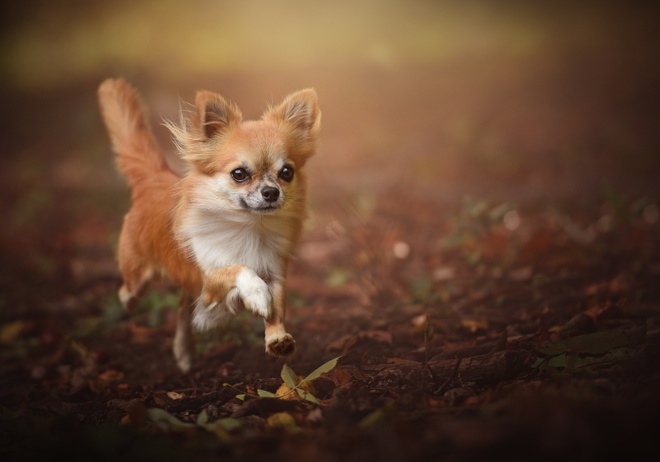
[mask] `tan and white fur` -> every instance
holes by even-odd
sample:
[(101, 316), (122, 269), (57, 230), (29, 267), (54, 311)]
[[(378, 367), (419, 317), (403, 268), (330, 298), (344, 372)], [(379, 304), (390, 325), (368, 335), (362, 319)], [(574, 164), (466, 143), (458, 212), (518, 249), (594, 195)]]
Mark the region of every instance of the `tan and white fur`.
[(180, 124), (166, 122), (188, 171), (181, 177), (170, 169), (150, 130), (147, 112), (134, 88), (121, 79), (107, 79), (99, 88), (100, 107), (117, 159), (118, 168), (125, 176), (132, 191), (132, 206), (125, 218), (119, 242), (118, 257), (123, 280), (119, 295), (122, 304), (130, 310), (148, 281), (158, 275), (165, 275), (182, 288), (173, 350), (179, 368), (185, 372), (191, 369), (193, 353), (192, 327), (207, 329), (218, 324), (224, 315), (244, 308), (265, 320), (265, 348), (268, 353), (278, 356), (288, 355), (295, 350), (295, 340), (285, 329), (285, 281), (288, 263), (299, 237), (306, 214), (307, 181), (304, 166), (315, 151), (316, 138), (320, 125), (320, 114), (314, 89), (301, 90), (286, 97), (282, 103), (267, 110), (258, 121), (244, 121), (238, 108), (216, 93), (205, 91), (197, 92), (194, 109), (187, 115), (182, 111)]

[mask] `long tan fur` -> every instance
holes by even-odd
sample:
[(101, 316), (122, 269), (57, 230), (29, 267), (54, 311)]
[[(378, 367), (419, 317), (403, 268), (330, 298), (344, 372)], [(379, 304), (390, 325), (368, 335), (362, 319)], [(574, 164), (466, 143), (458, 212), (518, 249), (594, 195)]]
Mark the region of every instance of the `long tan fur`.
[(126, 177), (130, 187), (134, 188), (154, 172), (167, 168), (163, 155), (152, 134), (148, 120), (148, 112), (139, 95), (133, 87), (123, 80), (119, 79), (108, 79), (102, 83), (98, 91), (101, 113), (109, 133), (113, 149), (117, 154), (117, 164), (119, 169)]

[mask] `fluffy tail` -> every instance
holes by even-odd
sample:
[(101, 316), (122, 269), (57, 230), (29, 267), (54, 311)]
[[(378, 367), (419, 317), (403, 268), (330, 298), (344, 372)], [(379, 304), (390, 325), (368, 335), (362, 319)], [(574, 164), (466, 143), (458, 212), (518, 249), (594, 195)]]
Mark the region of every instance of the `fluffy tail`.
[(117, 164), (119, 169), (125, 176), (130, 187), (133, 188), (155, 172), (167, 168), (165, 159), (152, 134), (149, 126), (146, 108), (143, 104), (137, 91), (123, 79), (107, 79), (99, 87), (98, 94), (101, 113), (110, 137), (113, 149), (117, 155)]

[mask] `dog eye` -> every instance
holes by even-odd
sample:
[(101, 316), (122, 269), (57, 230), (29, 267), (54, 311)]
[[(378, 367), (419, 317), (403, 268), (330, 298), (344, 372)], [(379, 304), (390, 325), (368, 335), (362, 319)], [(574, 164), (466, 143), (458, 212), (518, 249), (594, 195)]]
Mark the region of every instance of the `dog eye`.
[(230, 172), (230, 176), (231, 176), (233, 180), (239, 183), (246, 181), (249, 177), (249, 175), (246, 169), (242, 168), (237, 168)]
[(278, 175), (280, 179), (281, 179), (286, 182), (289, 182), (293, 180), (294, 175), (294, 171), (293, 167), (289, 166), (284, 166), (280, 171)]

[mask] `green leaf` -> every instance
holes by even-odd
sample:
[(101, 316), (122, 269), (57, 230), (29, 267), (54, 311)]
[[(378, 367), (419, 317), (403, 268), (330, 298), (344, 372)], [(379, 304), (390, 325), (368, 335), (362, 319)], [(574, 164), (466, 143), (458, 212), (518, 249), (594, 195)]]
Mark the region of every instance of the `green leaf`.
[(215, 426), (220, 426), (228, 431), (232, 431), (238, 429), (242, 427), (242, 422), (235, 418), (227, 417), (229, 418), (225, 418), (219, 419), (211, 424)]
[(202, 426), (208, 423), (208, 419), (209, 419), (207, 410), (203, 409), (198, 416), (196, 423), (198, 425), (202, 425)]
[(225, 443), (229, 443), (231, 438), (228, 431), (221, 425), (217, 425), (217, 421), (203, 426), (202, 427), (209, 432), (214, 434), (219, 440)]
[(25, 328), (26, 323), (20, 320), (4, 324), (0, 328), (0, 343), (9, 345), (10, 344), (17, 340)]
[(187, 429), (195, 427), (196, 424), (184, 422), (168, 412), (159, 408), (150, 408), (146, 410), (146, 415), (147, 419), (166, 429)]
[(281, 372), (281, 377), (284, 383), (292, 389), (298, 387), (298, 378), (294, 371), (285, 363)]
[(216, 435), (220, 440), (225, 442), (229, 442), (231, 438), (230, 432), (235, 430), (241, 428), (242, 424), (238, 419), (232, 418), (224, 418), (215, 421), (211, 423), (208, 423), (202, 426), (204, 428), (208, 431)]
[(296, 391), (300, 397), (302, 399), (306, 400), (315, 404), (321, 404), (319, 400), (311, 393), (305, 390), (299, 388), (295, 388)]
[(381, 422), (385, 419), (387, 413), (382, 407), (373, 411), (367, 415), (359, 422), (359, 426), (365, 428), (370, 428)]
[(234, 397), (242, 401), (245, 400), (246, 396), (246, 394), (239, 394)]
[(331, 269), (328, 275), (325, 280), (325, 283), (329, 286), (333, 288), (339, 288), (344, 286), (350, 281), (353, 276), (353, 271), (349, 269), (335, 268)]
[(296, 422), (294, 418), (291, 414), (284, 412), (279, 412), (274, 414), (267, 418), (266, 422), (266, 426), (272, 428), (280, 428), (293, 433), (297, 433), (301, 431)]
[(536, 349), (541, 353), (548, 355), (558, 355), (566, 352), (596, 355), (604, 354), (617, 348), (625, 346), (629, 344), (629, 340), (628, 335), (620, 331), (600, 331), (594, 333), (576, 336), (563, 340), (545, 345), (544, 347)]
[(532, 365), (533, 368), (538, 369), (561, 369), (571, 367), (573, 367), (575, 363), (575, 359), (576, 355), (574, 354), (569, 355), (564, 353), (552, 356), (538, 357)]
[(265, 390), (259, 389), (257, 391), (258, 396), (262, 398), (278, 398), (276, 397), (278, 396), (273, 393)]
[(537, 358), (532, 367), (539, 369), (550, 369), (565, 370), (571, 372), (581, 372), (590, 373), (605, 372), (620, 365), (621, 361), (628, 361), (635, 355), (635, 350), (628, 347), (621, 347), (608, 352), (604, 355), (595, 355), (572, 353), (564, 353), (543, 358)]
[(367, 415), (360, 421), (358, 425), (363, 428), (372, 428), (377, 426), (385, 422), (391, 418), (395, 415), (397, 411), (396, 405), (393, 401), (389, 400), (384, 403), (382, 407), (373, 411)]
[(329, 372), (336, 367), (338, 360), (343, 356), (339, 356), (327, 362), (320, 366), (310, 374), (304, 378), (302, 382), (307, 382), (315, 380), (323, 374)]

